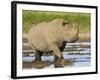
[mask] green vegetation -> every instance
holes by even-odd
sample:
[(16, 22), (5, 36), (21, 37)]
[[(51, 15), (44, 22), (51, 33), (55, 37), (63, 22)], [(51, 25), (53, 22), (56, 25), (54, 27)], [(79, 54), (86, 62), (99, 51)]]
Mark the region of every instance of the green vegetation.
[(23, 32), (27, 33), (28, 31), (32, 26), (33, 25), (35, 25), (43, 21), (44, 21), (48, 22), (56, 18), (62, 18), (69, 21), (70, 22), (75, 22), (79, 24), (80, 33), (81, 32), (86, 32), (84, 33), (89, 32), (90, 32), (90, 14), (88, 13), (72, 13), (66, 12), (68, 13), (64, 12), (50, 12), (40, 11), (42, 12), (38, 11), (24, 10), (23, 11)]

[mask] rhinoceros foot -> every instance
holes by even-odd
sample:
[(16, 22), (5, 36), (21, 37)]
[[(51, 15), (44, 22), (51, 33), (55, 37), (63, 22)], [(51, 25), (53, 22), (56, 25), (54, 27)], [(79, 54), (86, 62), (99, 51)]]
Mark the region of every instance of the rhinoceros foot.
[(61, 60), (58, 60), (54, 62), (54, 66), (55, 68), (59, 68), (64, 67), (64, 60), (60, 59)]
[(57, 68), (63, 68), (65, 66), (72, 65), (74, 61), (70, 60), (57, 60), (56, 62), (55, 60), (54, 67)]

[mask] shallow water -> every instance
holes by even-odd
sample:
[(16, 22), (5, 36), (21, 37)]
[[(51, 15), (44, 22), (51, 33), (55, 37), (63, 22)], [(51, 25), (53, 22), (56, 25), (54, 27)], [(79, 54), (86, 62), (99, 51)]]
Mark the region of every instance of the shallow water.
[[(90, 54), (78, 55), (75, 54), (75, 55), (64, 54), (64, 59), (66, 60), (70, 60), (74, 61), (73, 65), (70, 65), (73, 67), (78, 66), (76, 67), (81, 66), (90, 66), (90, 60), (91, 62)], [(53, 62), (54, 60), (54, 56), (42, 56), (42, 61), (48, 61)], [(23, 61), (31, 62), (34, 61), (35, 57), (27, 56), (29, 57), (23, 57)], [(53, 64), (51, 66), (53, 69)], [(67, 66), (68, 66), (68, 65), (67, 64)], [(49, 65), (49, 67), (50, 67), (50, 66)]]
[[(66, 45), (66, 48), (70, 48), (68, 47), (73, 48), (77, 48), (73, 51), (74, 50), (70, 51), (66, 51), (65, 49), (63, 53), (62, 51), (65, 60), (71, 60), (75, 62), (71, 65), (64, 66), (66, 67), (70, 66), (71, 67), (79, 67), (90, 66), (91, 62), (91, 55), (90, 50), (91, 52), (90, 47), (90, 43), (88, 42), (84, 42), (82, 43), (70, 43)], [(35, 58), (34, 55), (31, 55), (27, 56), (23, 56), (23, 61), (27, 62), (31, 62), (34, 61)], [(53, 55), (45, 56), (46, 55), (42, 56), (42, 61), (48, 61), (53, 62), (54, 60), (54, 56)], [(44, 68), (54, 68), (54, 64), (51, 65), (47, 67)]]

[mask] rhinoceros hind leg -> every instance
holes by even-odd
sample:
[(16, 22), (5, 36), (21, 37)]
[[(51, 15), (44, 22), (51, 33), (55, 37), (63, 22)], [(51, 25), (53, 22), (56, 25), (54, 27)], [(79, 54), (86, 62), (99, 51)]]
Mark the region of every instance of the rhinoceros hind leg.
[(35, 61), (41, 61), (41, 57), (43, 53), (43, 52), (37, 50), (35, 56)]
[(48, 61), (43, 61), (42, 62), (41, 57), (43, 53), (44, 52), (39, 51), (35, 51), (37, 52), (35, 56), (36, 57), (34, 61), (33, 62), (33, 67), (37, 69), (41, 69), (50, 65), (51, 63)]

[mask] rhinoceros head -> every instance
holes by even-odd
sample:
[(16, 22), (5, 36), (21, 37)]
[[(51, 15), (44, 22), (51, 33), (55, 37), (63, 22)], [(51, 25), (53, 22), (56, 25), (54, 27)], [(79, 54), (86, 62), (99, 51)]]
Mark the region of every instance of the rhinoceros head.
[(66, 21), (63, 22), (62, 31), (63, 35), (63, 39), (68, 42), (74, 42), (78, 40), (78, 36), (79, 30), (78, 24), (74, 23), (70, 23)]
[(59, 26), (60, 27), (63, 40), (69, 42), (74, 42), (78, 40), (78, 36), (79, 30), (78, 24), (75, 23), (71, 23), (63, 19), (53, 19), (55, 20), (51, 21), (51, 25), (52, 24), (58, 27)]

